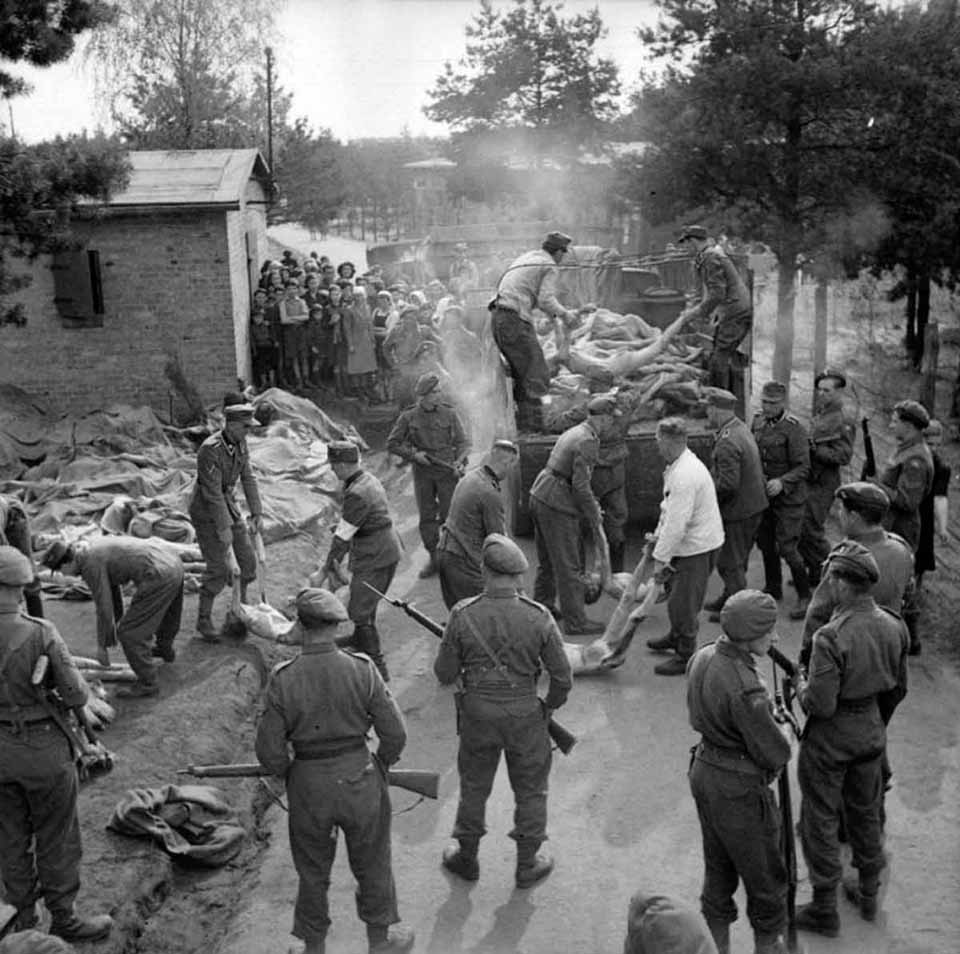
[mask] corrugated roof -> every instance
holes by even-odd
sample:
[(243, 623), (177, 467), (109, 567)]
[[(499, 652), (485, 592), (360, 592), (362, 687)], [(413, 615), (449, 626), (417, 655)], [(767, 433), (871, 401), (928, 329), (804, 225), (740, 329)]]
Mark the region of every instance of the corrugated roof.
[(258, 149), (222, 150), (132, 151), (127, 155), (132, 166), (128, 187), (112, 196), (109, 206), (114, 207), (163, 205), (201, 205), (236, 204), (245, 194), (248, 180), (252, 177), (264, 180), (265, 187), (270, 175), (267, 166)]

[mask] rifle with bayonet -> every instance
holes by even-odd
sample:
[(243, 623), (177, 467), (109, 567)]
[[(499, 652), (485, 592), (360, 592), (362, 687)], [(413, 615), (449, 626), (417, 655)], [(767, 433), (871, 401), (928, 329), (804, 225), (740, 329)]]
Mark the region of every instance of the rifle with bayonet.
[[(409, 791), (431, 799), (438, 799), (439, 773), (418, 770), (386, 769), (386, 779), (389, 785)], [(177, 771), (178, 775), (188, 775), (198, 778), (219, 778), (264, 777), (272, 775), (270, 771), (258, 763), (238, 763), (218, 765), (192, 765)]]
[[(366, 581), (362, 581), (364, 585), (383, 600), (400, 609), (415, 621), (438, 638), (443, 638), (444, 627), (405, 601), (389, 597)], [(550, 737), (562, 754), (567, 755), (577, 742), (577, 737), (551, 717), (548, 722), (548, 732)]]
[(863, 437), (865, 459), (860, 476), (861, 482), (876, 475), (876, 464), (875, 453), (869, 427), (869, 420), (865, 416), (861, 421), (861, 426)]
[[(787, 901), (787, 920), (786, 943), (789, 954), (796, 954), (800, 949), (797, 936), (796, 909), (796, 897), (798, 881), (797, 858), (794, 831), (794, 825), (788, 766), (784, 766), (778, 777), (778, 790), (781, 815), (781, 844), (788, 882)], [(783, 724), (789, 724), (797, 741), (801, 736), (801, 729), (793, 712), (794, 684), (797, 674), (797, 667), (781, 652), (772, 646), (768, 650), (768, 655), (774, 661), (773, 675), (775, 718)], [(788, 676), (780, 682), (777, 677), (777, 666)]]

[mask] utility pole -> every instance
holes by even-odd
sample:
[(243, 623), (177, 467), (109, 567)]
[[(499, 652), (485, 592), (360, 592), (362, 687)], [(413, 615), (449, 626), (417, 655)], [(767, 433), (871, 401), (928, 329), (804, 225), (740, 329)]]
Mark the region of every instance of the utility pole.
[(267, 157), (271, 178), (274, 178), (273, 135), (273, 111), (272, 107), (273, 93), (273, 54), (272, 47), (265, 47), (266, 66), (267, 108)]

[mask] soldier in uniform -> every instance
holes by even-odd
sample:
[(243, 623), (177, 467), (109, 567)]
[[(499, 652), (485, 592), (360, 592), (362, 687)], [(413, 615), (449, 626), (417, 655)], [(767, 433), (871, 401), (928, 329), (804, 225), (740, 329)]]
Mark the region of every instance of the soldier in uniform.
[[(159, 541), (122, 536), (105, 536), (68, 545), (56, 540), (44, 554), (42, 562), (52, 570), (81, 576), (89, 588), (96, 607), (98, 654), (99, 661), (109, 664), (108, 648), (119, 642), (130, 665), (138, 681), (117, 690), (116, 696), (130, 698), (155, 696), (160, 692), (153, 656), (170, 663), (175, 660), (174, 640), (180, 628), (183, 600), (184, 570), (180, 557)], [(131, 582), (137, 588), (128, 607), (124, 611), (122, 587)]]
[[(503, 752), (515, 800), (514, 827), (509, 836), (517, 841), (516, 885), (526, 889), (547, 876), (554, 866), (551, 857), (537, 852), (547, 837), (547, 787), (552, 755), (548, 727), (550, 713), (564, 704), (572, 685), (572, 674), (555, 621), (545, 607), (523, 596), (520, 589), (528, 564), (520, 548), (506, 536), (491, 533), (483, 543), (484, 594), (459, 603), (450, 614), (433, 671), (445, 686), (460, 678), (463, 687), (458, 706), (460, 799), (453, 833), (459, 844), (444, 851), (443, 867), (469, 881), (479, 878), (478, 845), (485, 832), (485, 808)], [(537, 697), (537, 680), (543, 668), (549, 676), (549, 687), (544, 700)]]
[(807, 481), (808, 492), (798, 549), (804, 561), (811, 586), (816, 586), (819, 580), (821, 566), (830, 549), (824, 530), (824, 526), (837, 489), (841, 483), (840, 469), (852, 459), (855, 430), (844, 414), (842, 392), (846, 385), (845, 375), (835, 370), (826, 370), (815, 376), (815, 412), (811, 421), (810, 436), (810, 475)]
[(896, 614), (877, 605), (869, 592), (879, 578), (878, 564), (864, 545), (846, 540), (832, 550), (825, 565), (824, 583), (832, 590), (836, 606), (830, 621), (814, 633), (808, 675), (802, 670), (797, 683), (797, 697), (807, 716), (798, 762), (798, 776), (802, 797), (800, 816), (801, 843), (813, 892), (812, 901), (797, 911), (797, 926), (833, 938), (840, 932), (836, 893), (842, 874), (838, 835), (841, 807), (859, 881), (860, 914), (867, 920), (875, 919), (880, 872), (884, 866), (881, 814), (883, 794), (882, 761), (886, 743), (884, 712), (905, 694), (908, 634), (905, 623)]
[(542, 426), (541, 398), (547, 393), (551, 376), (534, 327), (533, 309), (537, 309), (569, 326), (577, 320), (576, 313), (563, 306), (557, 298), (559, 267), (573, 240), (570, 236), (557, 232), (550, 232), (539, 249), (524, 253), (511, 264), (499, 279), (496, 295), (489, 305), (493, 338), (510, 368), (517, 414), (517, 425), (522, 430), (539, 430)]
[(702, 288), (701, 300), (686, 313), (691, 318), (715, 318), (713, 349), (707, 364), (709, 385), (730, 391), (738, 395), (738, 400), (743, 401), (743, 379), (735, 353), (739, 345), (749, 332), (752, 324), (753, 308), (750, 292), (733, 263), (721, 247), (711, 240), (706, 229), (700, 226), (688, 226), (681, 232), (677, 245), (690, 245), (695, 253), (694, 267)]
[(225, 423), (221, 430), (205, 440), (198, 451), (196, 480), (189, 503), (189, 513), (206, 566), (202, 577), (196, 630), (206, 641), (219, 642), (219, 632), (212, 622), (212, 610), (216, 596), (239, 574), (244, 600), (246, 586), (257, 578), (256, 558), (247, 528), (233, 494), (238, 478), (242, 486), (254, 528), (259, 528), (262, 511), (256, 480), (252, 473), (245, 435), (255, 423), (253, 405), (229, 402), (224, 409)]
[(717, 559), (717, 570), (725, 586), (720, 596), (703, 607), (711, 613), (711, 621), (720, 622), (719, 614), (728, 598), (746, 587), (746, 574), (751, 550), (764, 512), (767, 508), (766, 483), (757, 445), (747, 425), (735, 415), (736, 397), (732, 392), (712, 387), (702, 389), (707, 403), (708, 422), (717, 431), (711, 455), (711, 470), (723, 525), (724, 541)]
[(445, 524), (441, 527), (437, 555), (439, 575), (444, 602), (449, 610), (460, 600), (477, 595), (483, 591), (482, 562), (482, 543), (490, 533), (507, 534), (506, 514), (501, 483), (518, 464), (519, 448), (509, 440), (497, 439), (494, 443), (483, 465), (467, 473), (456, 485)]
[(18, 910), (13, 929), (21, 932), (35, 927), (39, 921), (35, 902), (42, 897), (51, 917), (50, 933), (71, 941), (97, 941), (109, 936), (113, 922), (109, 916), (82, 917), (74, 908), (80, 885), (81, 834), (77, 811), (78, 777), (70, 742), (50, 715), (49, 703), (42, 703), (31, 676), (41, 655), (49, 659), (49, 674), (64, 707), (74, 708), (87, 703), (87, 685), (80, 675), (63, 640), (51, 622), (23, 614), (20, 605), (23, 589), (36, 578), (33, 563), (15, 547), (0, 545), (0, 870), (5, 901)]
[(930, 418), (925, 408), (916, 401), (906, 400), (895, 404), (890, 426), (897, 443), (895, 451), (875, 482), (885, 489), (890, 500), (886, 524), (889, 529), (903, 537), (915, 552), (919, 542), (921, 503), (932, 487), (934, 472), (931, 452), (923, 437), (923, 431), (929, 424)]
[(328, 446), (328, 459), (343, 488), (341, 519), (336, 529), (324, 566), (328, 574), (340, 579), (340, 562), (349, 553), (351, 575), (348, 614), (355, 627), (349, 644), (373, 660), (385, 680), (389, 680), (389, 675), (375, 621), (380, 598), (362, 583), (366, 582), (385, 594), (392, 582), (402, 551), (400, 540), (394, 527), (385, 490), (377, 478), (359, 466), (359, 449), (350, 441), (333, 441)]
[[(32, 537), (28, 513), (20, 500), (13, 496), (0, 494), (0, 546), (13, 546), (27, 557), (33, 566)], [(41, 593), (41, 583), (35, 572), (33, 581), (24, 586), (23, 590), (26, 609), (29, 615), (39, 618), (44, 617)]]
[(730, 954), (729, 925), (738, 917), (734, 896), (739, 880), (744, 883), (749, 917), (755, 936), (755, 954), (786, 954), (781, 935), (786, 923), (787, 874), (780, 850), (780, 815), (770, 785), (790, 760), (790, 744), (775, 721), (770, 698), (757, 670), (755, 657), (764, 657), (776, 640), (777, 602), (768, 594), (745, 589), (730, 596), (720, 614), (724, 636), (698, 651), (689, 664), (687, 702), (691, 727), (702, 735), (691, 760), (689, 777), (703, 836), (705, 874), (700, 907), (721, 954)]
[[(275, 667), (266, 690), (265, 707), (257, 729), (255, 748), (260, 763), (273, 774), (285, 778), (289, 805), (289, 830), (291, 849), (299, 881), (292, 933), (307, 943), (303, 954), (323, 954), (329, 925), (328, 888), (337, 845), (337, 828), (343, 833), (356, 885), (357, 916), (366, 923), (370, 954), (408, 951), (414, 943), (413, 931), (395, 926), (400, 921), (391, 862), (391, 809), (385, 770), (399, 759), (407, 738), (400, 709), (368, 656), (339, 651), (335, 641), (338, 622), (348, 619), (346, 610), (334, 595), (323, 589), (303, 589), (297, 596), (296, 607), (303, 638), (302, 654)], [(375, 756), (368, 750), (366, 738), (373, 727), (379, 743)]]
[(566, 633), (593, 634), (603, 632), (605, 624), (586, 618), (583, 586), (581, 575), (581, 523), (585, 522), (590, 528), (595, 540), (600, 540), (601, 510), (592, 488), (592, 473), (598, 458), (599, 442), (614, 425), (618, 411), (614, 396), (598, 395), (587, 404), (587, 420), (566, 430), (556, 442), (546, 465), (536, 478), (530, 490), (530, 504), (539, 564), (535, 580), (534, 599), (553, 608), (557, 598)]
[(416, 385), (417, 405), (400, 414), (388, 437), (387, 450), (413, 464), (414, 487), (419, 515), (420, 536), (428, 555), (428, 562), (419, 574), (422, 579), (437, 573), (436, 556), (440, 525), (446, 520), (452, 495), (466, 461), (469, 445), (463, 426), (458, 415), (451, 405), (441, 402), (439, 374), (427, 373), (419, 378)]
[(765, 591), (778, 600), (782, 599), (782, 558), (790, 567), (797, 593), (798, 603), (790, 613), (790, 619), (803, 619), (809, 602), (810, 587), (804, 562), (798, 551), (798, 545), (805, 507), (809, 469), (809, 440), (806, 432), (798, 419), (786, 411), (786, 387), (778, 382), (768, 382), (762, 388), (762, 413), (753, 419), (752, 431), (759, 450), (765, 478), (769, 506), (763, 515), (757, 535), (757, 544), (762, 553), (766, 580)]

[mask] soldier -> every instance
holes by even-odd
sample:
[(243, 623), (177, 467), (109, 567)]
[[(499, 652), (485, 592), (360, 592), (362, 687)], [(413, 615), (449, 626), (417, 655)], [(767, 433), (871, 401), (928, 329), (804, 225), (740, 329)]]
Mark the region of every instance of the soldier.
[[(57, 540), (44, 553), (42, 560), (51, 570), (81, 576), (89, 588), (96, 607), (98, 656), (102, 663), (109, 664), (108, 648), (119, 642), (130, 665), (137, 677), (136, 682), (117, 690), (116, 695), (122, 698), (152, 697), (160, 693), (153, 656), (172, 664), (175, 660), (174, 639), (179, 631), (182, 612), (184, 575), (183, 562), (160, 541), (122, 536), (106, 536), (67, 545)], [(125, 611), (121, 587), (131, 582), (137, 586), (132, 599)]]
[[(458, 705), (460, 799), (453, 834), (460, 846), (443, 851), (443, 866), (469, 882), (479, 879), (478, 845), (485, 832), (485, 808), (503, 751), (515, 800), (514, 827), (509, 836), (517, 841), (516, 886), (524, 889), (547, 877), (553, 868), (553, 859), (537, 852), (546, 838), (548, 778), (552, 759), (548, 725), (551, 712), (564, 704), (572, 685), (572, 674), (555, 621), (545, 607), (523, 596), (520, 589), (528, 564), (520, 548), (504, 535), (490, 534), (483, 543), (484, 593), (455, 606), (447, 623), (433, 671), (445, 686), (460, 678), (463, 686)], [(543, 667), (549, 675), (549, 686), (545, 700), (537, 697), (537, 680)]]
[(349, 554), (351, 575), (348, 615), (354, 626), (351, 645), (371, 658), (387, 682), (389, 677), (376, 624), (379, 597), (364, 585), (363, 580), (385, 594), (393, 579), (403, 549), (393, 524), (386, 493), (378, 479), (360, 467), (359, 449), (350, 441), (333, 441), (328, 446), (328, 459), (335, 474), (344, 486), (341, 519), (336, 529), (324, 566), (328, 574), (341, 579), (339, 566), (345, 555)]
[(882, 761), (887, 739), (883, 714), (892, 698), (901, 698), (906, 690), (906, 654), (908, 635), (906, 626), (896, 614), (877, 606), (869, 591), (879, 578), (878, 564), (864, 545), (846, 540), (832, 550), (825, 565), (824, 583), (831, 589), (836, 608), (829, 622), (814, 633), (808, 675), (801, 671), (796, 695), (807, 716), (798, 762), (798, 778), (802, 795), (800, 818), (801, 843), (813, 892), (812, 902), (798, 909), (797, 926), (833, 938), (839, 933), (836, 891), (842, 875), (838, 834), (841, 804), (859, 882), (860, 914), (869, 921), (876, 917), (879, 876), (885, 864), (882, 846)]
[(657, 446), (667, 465), (664, 474), (664, 488), (653, 552), (655, 580), (668, 584), (667, 606), (670, 630), (664, 637), (648, 640), (648, 646), (655, 651), (675, 651), (676, 655), (655, 667), (655, 673), (662, 675), (682, 675), (686, 670), (687, 662), (696, 650), (699, 619), (708, 580), (716, 561), (716, 555), (724, 540), (724, 532), (714, 484), (706, 467), (688, 448), (686, 426), (681, 418), (666, 418), (658, 422), (656, 434)]
[(709, 387), (704, 389), (709, 424), (717, 431), (711, 456), (711, 470), (723, 525), (724, 541), (717, 559), (717, 569), (725, 587), (717, 599), (705, 604), (712, 622), (720, 622), (719, 613), (728, 598), (746, 587), (746, 575), (750, 554), (763, 513), (767, 509), (766, 484), (757, 446), (748, 426), (735, 415), (736, 397), (730, 391)]
[(534, 326), (533, 309), (537, 308), (568, 326), (575, 323), (578, 315), (560, 303), (557, 297), (559, 267), (573, 240), (569, 235), (552, 231), (546, 237), (540, 250), (529, 251), (516, 258), (499, 279), (496, 295), (489, 304), (493, 337), (511, 371), (518, 426), (521, 430), (540, 430), (542, 426), (541, 398), (548, 392), (550, 374)]
[(687, 312), (689, 318), (715, 319), (713, 347), (707, 366), (710, 385), (733, 392), (743, 401), (743, 378), (735, 355), (738, 347), (752, 326), (753, 308), (750, 292), (733, 263), (720, 246), (711, 240), (706, 229), (700, 226), (688, 226), (681, 232), (677, 245), (690, 245), (695, 253), (694, 267), (702, 288), (701, 300)]
[(930, 449), (933, 466), (933, 477), (930, 491), (923, 499), (920, 509), (920, 528), (915, 567), (917, 592), (921, 591), (924, 572), (936, 570), (935, 541), (942, 545), (948, 544), (949, 504), (949, 492), (951, 469), (943, 459), (941, 451), (943, 440), (943, 425), (938, 421), (932, 419), (924, 432), (924, 439)]
[(418, 378), (416, 389), (417, 405), (401, 413), (388, 437), (387, 450), (413, 464), (414, 487), (419, 515), (420, 536), (428, 555), (428, 561), (419, 574), (420, 578), (427, 578), (437, 573), (436, 556), (440, 525), (446, 520), (452, 495), (466, 461), (469, 445), (462, 423), (453, 406), (441, 402), (439, 374), (427, 373)]
[(604, 624), (587, 618), (585, 611), (584, 588), (581, 576), (581, 521), (590, 527), (595, 540), (600, 540), (601, 512), (591, 485), (592, 473), (597, 461), (600, 440), (614, 425), (619, 412), (613, 395), (598, 395), (587, 404), (587, 420), (566, 430), (556, 442), (546, 465), (537, 476), (530, 490), (530, 505), (539, 562), (535, 581), (534, 598), (552, 609), (558, 596), (565, 631), (569, 634), (597, 634), (604, 631)]
[(499, 439), (495, 441), (483, 465), (467, 473), (455, 487), (445, 525), (441, 527), (437, 555), (439, 575), (444, 602), (449, 609), (460, 600), (477, 595), (483, 591), (482, 562), (482, 543), (490, 533), (507, 534), (506, 514), (501, 483), (518, 464), (520, 450), (512, 441)]
[(766, 490), (769, 506), (763, 515), (757, 535), (757, 544), (762, 553), (766, 580), (765, 591), (778, 600), (782, 599), (782, 558), (790, 567), (797, 593), (797, 604), (790, 614), (790, 619), (803, 619), (809, 602), (810, 587), (804, 562), (797, 549), (804, 512), (807, 492), (806, 480), (809, 473), (809, 443), (806, 431), (797, 419), (786, 411), (786, 387), (778, 382), (768, 382), (762, 388), (762, 414), (754, 417), (752, 432), (758, 447), (766, 481)]
[[(302, 654), (275, 667), (267, 687), (264, 711), (257, 728), (255, 748), (260, 763), (273, 774), (285, 779), (289, 804), (289, 830), (291, 849), (299, 880), (292, 934), (306, 942), (304, 954), (323, 954), (329, 925), (328, 888), (337, 845), (337, 828), (343, 833), (353, 873), (357, 881), (357, 914), (367, 927), (370, 954), (409, 951), (415, 939), (412, 930), (393, 927), (400, 921), (391, 862), (391, 808), (385, 772), (399, 758), (406, 742), (406, 730), (398, 705), (368, 656), (338, 651), (335, 640), (338, 623), (347, 619), (347, 611), (336, 597), (324, 589), (304, 589), (296, 596), (297, 618), (303, 634)], [(379, 747), (373, 756), (365, 742), (371, 727), (376, 731)]]
[(763, 657), (776, 641), (777, 602), (768, 594), (746, 589), (730, 596), (720, 614), (724, 635), (696, 653), (689, 665), (687, 699), (691, 727), (702, 735), (691, 762), (689, 777), (702, 831), (705, 873), (700, 905), (720, 954), (730, 954), (729, 925), (738, 917), (734, 896), (739, 879), (743, 881), (757, 954), (786, 954), (781, 935), (786, 923), (787, 874), (781, 854), (779, 812), (769, 785), (789, 762), (790, 745), (774, 719), (770, 697), (758, 673), (754, 657)]
[[(4, 546), (9, 545), (14, 547), (26, 556), (33, 566), (32, 537), (28, 513), (20, 500), (13, 496), (0, 494), (0, 545)], [(38, 618), (43, 618), (43, 607), (41, 593), (41, 583), (35, 572), (33, 580), (23, 587), (25, 606), (29, 615)]]
[(71, 941), (92, 941), (106, 939), (113, 926), (110, 916), (84, 917), (77, 913), (74, 902), (80, 887), (81, 834), (77, 811), (78, 777), (70, 742), (50, 714), (50, 706), (31, 682), (39, 657), (47, 656), (52, 681), (65, 708), (84, 706), (89, 692), (63, 640), (51, 622), (25, 615), (20, 608), (23, 588), (36, 579), (33, 563), (13, 546), (0, 546), (0, 871), (5, 901), (18, 910), (12, 929), (25, 932), (38, 924), (37, 900), (42, 897), (51, 917), (50, 933)]
[(895, 404), (890, 426), (897, 443), (896, 450), (875, 482), (885, 489), (890, 500), (886, 524), (889, 529), (903, 537), (915, 552), (919, 543), (920, 527), (920, 507), (924, 497), (932, 488), (934, 472), (931, 452), (923, 437), (923, 432), (931, 420), (925, 408), (916, 401), (906, 400)]
[(667, 895), (638, 891), (631, 898), (628, 909), (627, 934), (624, 941), (623, 954), (717, 954), (717, 949), (701, 914), (684, 902)]
[(196, 630), (208, 642), (219, 642), (219, 632), (212, 622), (212, 609), (216, 597), (236, 576), (240, 576), (242, 601), (248, 584), (257, 578), (257, 564), (247, 527), (234, 497), (234, 489), (238, 479), (242, 485), (253, 529), (259, 529), (262, 511), (256, 480), (252, 473), (245, 436), (255, 422), (253, 405), (238, 402), (227, 404), (224, 409), (225, 422), (221, 430), (205, 440), (198, 451), (196, 480), (189, 503), (189, 512), (206, 566), (202, 577)]
[(834, 499), (834, 494), (841, 483), (841, 468), (849, 463), (852, 457), (855, 430), (844, 414), (842, 392), (846, 385), (845, 375), (835, 370), (825, 370), (815, 377), (815, 410), (810, 429), (810, 475), (807, 481), (808, 491), (798, 550), (805, 563), (810, 584), (815, 587), (819, 581), (821, 566), (830, 549), (824, 530), (825, 522)]

